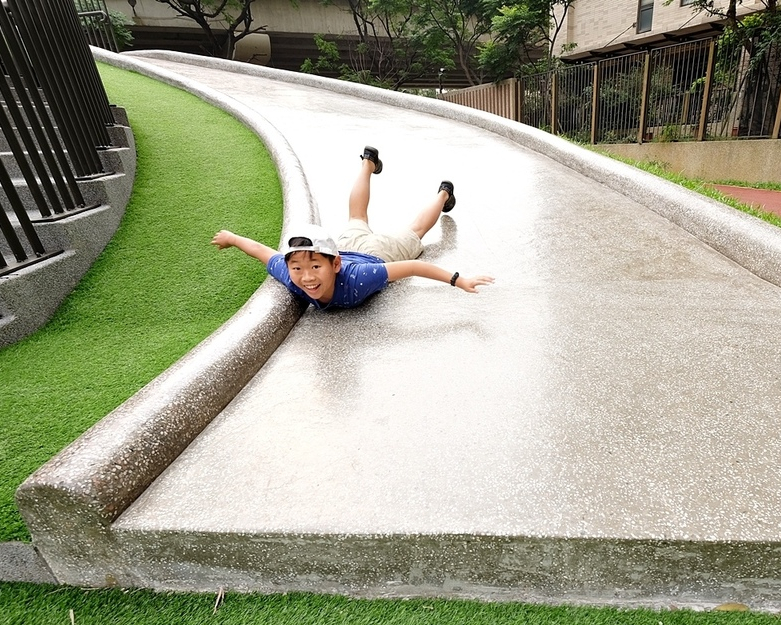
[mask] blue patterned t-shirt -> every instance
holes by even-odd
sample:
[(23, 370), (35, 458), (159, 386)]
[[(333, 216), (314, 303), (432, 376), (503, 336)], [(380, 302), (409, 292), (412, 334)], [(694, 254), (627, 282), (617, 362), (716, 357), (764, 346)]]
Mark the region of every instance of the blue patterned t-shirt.
[(267, 265), (268, 273), (283, 284), (297, 297), (313, 305), (320, 310), (334, 307), (345, 308), (352, 308), (361, 304), (371, 295), (385, 288), (388, 283), (388, 274), (383, 260), (374, 256), (357, 252), (340, 252), (341, 262), (341, 269), (336, 275), (334, 295), (330, 303), (325, 305), (311, 298), (301, 289), (292, 282), (283, 254), (278, 253), (272, 256)]

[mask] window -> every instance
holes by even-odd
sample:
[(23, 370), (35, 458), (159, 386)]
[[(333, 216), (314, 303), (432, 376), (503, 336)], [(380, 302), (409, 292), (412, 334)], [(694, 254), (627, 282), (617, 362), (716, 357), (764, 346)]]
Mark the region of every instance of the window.
[(692, 5), (697, 1), (695, 0), (680, 0), (680, 6), (685, 6)]
[(637, 26), (637, 33), (649, 32), (652, 28), (653, 10), (654, 0), (639, 0)]

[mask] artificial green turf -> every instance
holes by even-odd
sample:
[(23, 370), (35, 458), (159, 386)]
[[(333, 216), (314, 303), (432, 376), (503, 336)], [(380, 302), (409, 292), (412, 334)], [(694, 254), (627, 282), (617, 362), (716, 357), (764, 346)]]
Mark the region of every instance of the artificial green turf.
[(293, 625), (396, 625), (506, 625), (514, 624), (537, 625), (612, 625), (621, 623), (631, 625), (761, 625), (778, 623), (778, 616), (749, 612), (695, 612), (688, 610), (621, 610), (608, 608), (531, 606), (527, 604), (445, 600), (358, 600), (341, 597), (299, 593), (271, 595), (227, 594), (217, 606), (216, 594), (183, 594), (112, 590), (88, 591), (72, 588), (0, 583), (0, 625), (48, 625), (69, 623), (71, 609), (76, 625), (168, 625), (177, 624), (250, 625), (254, 624)]
[(220, 326), (246, 301), (266, 276), (263, 265), (241, 254), (218, 251), (208, 243), (215, 232), (224, 227), (277, 246), (281, 229), (282, 197), (275, 166), (257, 136), (227, 114), (186, 93), (137, 74), (101, 64), (100, 70), (111, 102), (126, 108), (137, 146), (137, 174), (128, 208), (114, 237), (82, 281), (44, 328), (25, 340), (0, 351), (0, 541), (30, 539), (13, 501), (13, 492), (28, 475)]

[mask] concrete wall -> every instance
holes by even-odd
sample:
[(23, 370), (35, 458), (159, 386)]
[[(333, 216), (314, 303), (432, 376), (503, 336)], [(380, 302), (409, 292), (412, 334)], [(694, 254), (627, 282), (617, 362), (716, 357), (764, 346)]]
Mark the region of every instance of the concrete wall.
[(599, 148), (610, 153), (637, 160), (648, 160), (663, 163), (671, 170), (688, 176), (714, 181), (728, 180), (750, 182), (770, 182), (781, 183), (781, 140), (766, 139), (768, 140), (747, 140), (629, 144), (600, 144)]
[[(289, 0), (264, 0), (262, 4), (253, 5), (254, 25), (264, 25), (268, 31), (275, 32), (338, 34), (355, 33), (355, 28), (347, 2), (343, 0), (334, 0), (327, 5), (315, 0), (299, 0), (294, 4)], [(121, 12), (131, 18), (136, 26), (183, 28), (195, 28), (199, 27), (193, 20), (179, 15), (168, 6), (154, 0), (137, 0), (136, 5), (133, 9), (126, 0), (107, 0), (107, 9)]]
[[(681, 6), (680, 0), (673, 0), (669, 5), (665, 5), (662, 0), (656, 0), (654, 4), (652, 31), (637, 34), (636, 25), (638, 14), (638, 0), (578, 0), (569, 8), (557, 41), (557, 54), (561, 54), (561, 45), (574, 43), (578, 46), (570, 54), (597, 49), (651, 35), (675, 31), (715, 20), (706, 13), (695, 13), (691, 6)], [(738, 7), (738, 14), (743, 14), (764, 9), (760, 0), (745, 0)], [(728, 0), (715, 0), (715, 7), (726, 7)]]

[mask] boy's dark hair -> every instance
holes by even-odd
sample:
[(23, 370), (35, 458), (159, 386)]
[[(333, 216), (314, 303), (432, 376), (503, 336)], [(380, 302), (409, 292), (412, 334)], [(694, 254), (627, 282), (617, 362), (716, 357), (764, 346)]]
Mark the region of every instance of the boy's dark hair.
[[(292, 237), (288, 243), (290, 247), (303, 247), (312, 246), (313, 244), (312, 240), (306, 237)], [(319, 254), (327, 259), (332, 265), (334, 261), (335, 256), (329, 254), (321, 253)], [(298, 251), (292, 251), (285, 254), (284, 257), (285, 262), (287, 263), (292, 255), (298, 253)], [(311, 251), (300, 251), (303, 253), (307, 254), (307, 258), (311, 258), (313, 254), (320, 252)]]

